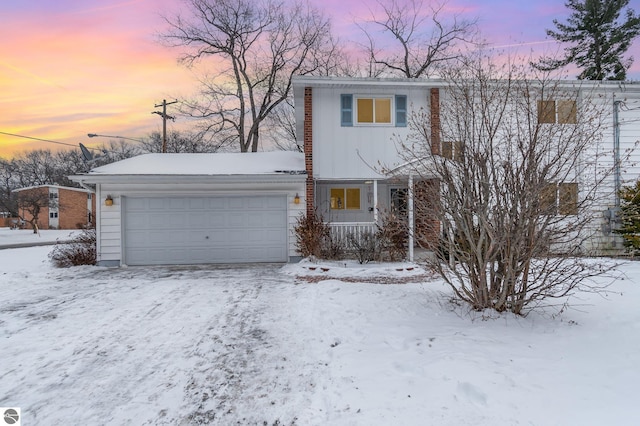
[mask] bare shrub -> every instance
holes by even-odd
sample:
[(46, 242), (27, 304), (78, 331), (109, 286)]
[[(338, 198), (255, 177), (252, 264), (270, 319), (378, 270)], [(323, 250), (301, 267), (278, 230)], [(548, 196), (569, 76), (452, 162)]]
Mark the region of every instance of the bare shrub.
[(392, 211), (382, 213), (380, 217), (380, 221), (376, 235), (379, 241), (381, 247), (381, 251), (387, 255), (390, 261), (394, 262), (402, 260), (406, 258), (407, 250), (407, 242), (408, 236), (406, 220), (400, 215)]
[(323, 250), (327, 245), (326, 240), (330, 238), (330, 230), (324, 221), (321, 215), (314, 211), (307, 214), (301, 214), (298, 218), (294, 230), (296, 237), (296, 247), (301, 256), (305, 257), (314, 256), (319, 258), (323, 258)]
[(380, 240), (376, 234), (372, 232), (365, 232), (358, 234), (351, 233), (347, 235), (347, 239), (350, 251), (354, 253), (358, 262), (362, 264), (378, 260), (380, 259), (381, 247)]
[(334, 260), (340, 260), (345, 258), (347, 254), (348, 250), (347, 246), (348, 242), (344, 240), (344, 239), (329, 232), (326, 237), (321, 240), (320, 253), (320, 258)]
[(94, 228), (88, 228), (84, 230), (70, 242), (56, 244), (49, 256), (53, 264), (57, 267), (68, 267), (82, 265), (96, 265), (96, 232)]
[[(588, 250), (599, 205), (608, 193), (602, 183), (612, 171), (605, 161), (607, 153), (602, 146), (609, 100), (592, 92), (596, 86), (579, 83), (567, 84), (544, 73), (535, 74), (525, 65), (497, 65), (480, 56), (463, 62), (449, 71), (441, 89), (438, 115), (423, 109), (412, 112), (409, 123), (412, 132), (407, 140), (399, 140), (399, 149), (417, 180), (437, 179), (439, 196), (427, 197), (421, 208), (422, 197), (416, 197), (417, 223), (421, 211), (433, 211), (440, 228), (431, 238), (419, 238), (435, 255), (431, 265), (451, 287), (456, 297), (478, 310), (491, 309), (523, 315), (531, 310), (567, 296), (581, 289), (589, 289), (590, 278), (601, 274), (609, 268), (602, 262), (586, 261), (578, 257)], [(438, 198), (438, 208), (429, 208), (429, 199)]]

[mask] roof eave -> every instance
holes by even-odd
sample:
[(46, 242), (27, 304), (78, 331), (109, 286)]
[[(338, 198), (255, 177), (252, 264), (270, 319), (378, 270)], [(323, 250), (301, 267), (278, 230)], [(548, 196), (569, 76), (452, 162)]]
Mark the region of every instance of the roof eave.
[(210, 183), (226, 183), (224, 184), (255, 182), (280, 182), (287, 183), (306, 180), (306, 174), (296, 172), (294, 173), (281, 173), (238, 175), (156, 175), (122, 174), (115, 175), (103, 174), (95, 174), (73, 175), (68, 177), (73, 181), (88, 184), (170, 184), (172, 183), (177, 184), (191, 183), (195, 184)]

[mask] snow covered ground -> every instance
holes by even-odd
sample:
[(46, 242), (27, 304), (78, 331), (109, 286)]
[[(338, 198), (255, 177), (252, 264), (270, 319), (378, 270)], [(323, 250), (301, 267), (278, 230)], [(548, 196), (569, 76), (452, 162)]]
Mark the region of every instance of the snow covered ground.
[[(409, 264), (367, 266), (327, 264), (186, 267), (120, 268), (79, 267), (55, 270), (46, 259), (51, 246), (0, 250), (0, 407), (21, 407), (24, 425), (82, 424), (87, 425), (190, 425), (194, 424), (319, 425), (640, 425), (640, 262), (625, 262), (618, 268), (621, 273), (605, 295), (586, 294), (572, 301), (573, 307), (559, 317), (533, 314), (527, 317), (472, 313), (448, 303), (448, 290), (436, 279)], [(383, 276), (396, 278), (401, 284), (387, 284)]]
[(62, 241), (68, 240), (75, 234), (80, 231), (75, 230), (40, 230), (38, 234), (34, 234), (33, 229), (15, 229), (15, 230), (5, 227), (4, 228), (0, 227), (0, 248), (7, 245), (16, 244), (32, 244), (53, 243), (59, 240)]

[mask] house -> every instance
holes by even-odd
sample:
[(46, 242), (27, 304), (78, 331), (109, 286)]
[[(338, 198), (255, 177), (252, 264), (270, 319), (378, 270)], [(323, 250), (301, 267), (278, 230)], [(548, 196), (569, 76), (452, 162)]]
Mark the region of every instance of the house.
[(96, 211), (95, 200), (91, 191), (86, 189), (51, 185), (39, 185), (15, 190), (18, 200), (18, 208), (20, 217), (28, 222), (32, 221), (36, 209), (38, 218), (37, 224), (40, 229), (77, 229), (93, 225)]
[(70, 177), (84, 186), (95, 185), (97, 204), (96, 226), (97, 232), (97, 263), (104, 266), (139, 265), (239, 263), (295, 261), (298, 257), (292, 229), (304, 208), (305, 179), (304, 157), (302, 153), (286, 152), (263, 152), (257, 153), (175, 154), (145, 154), (93, 169), (89, 173)]
[[(457, 141), (441, 140), (441, 120), (449, 89), (445, 80), (342, 78), (301, 76), (294, 78), (293, 84), (298, 142), (304, 146), (304, 153), (284, 152), (201, 154), (147, 154), (97, 168), (86, 174), (70, 177), (83, 186), (95, 185), (97, 203), (96, 220), (99, 264), (106, 266), (220, 263), (283, 262), (299, 260), (294, 229), (300, 215), (314, 211), (322, 215), (336, 236), (373, 232), (387, 211), (400, 212), (407, 216), (409, 257), (413, 260), (413, 247), (437, 241), (442, 232), (433, 212), (439, 197), (439, 180), (428, 172), (415, 175), (396, 141), (406, 139), (412, 130), (409, 121), (412, 113), (421, 109), (429, 116), (430, 153), (455, 160), (461, 148)], [(586, 103), (587, 92), (597, 92), (593, 98), (605, 107), (603, 119), (608, 130), (592, 145), (604, 151), (597, 164), (612, 168), (618, 155), (625, 158), (601, 186), (604, 196), (599, 198), (593, 227), (594, 233), (585, 250), (594, 253), (622, 249), (621, 240), (613, 233), (619, 201), (615, 188), (635, 181), (640, 175), (640, 155), (630, 150), (640, 138), (640, 85), (632, 83), (567, 81), (564, 85)], [(577, 215), (575, 200), (585, 193), (585, 181), (578, 173), (571, 182), (551, 182), (548, 202), (555, 206), (558, 215)], [(560, 99), (542, 99), (537, 103), (539, 123), (571, 125), (586, 106)]]
[[(406, 158), (400, 154), (400, 148), (394, 141), (406, 139), (411, 131), (408, 121), (411, 113), (422, 110), (430, 120), (431, 153), (454, 159), (460, 148), (455, 141), (441, 140), (441, 108), (447, 97), (448, 83), (442, 80), (314, 77), (301, 76), (294, 78), (293, 84), (298, 143), (304, 146), (306, 173), (306, 209), (318, 211), (337, 235), (372, 231), (384, 211), (394, 209), (408, 212), (409, 228), (418, 231), (421, 226), (425, 228), (421, 234), (425, 244), (436, 239), (440, 230), (427, 211), (413, 212), (412, 197), (431, 197), (438, 192), (438, 180), (427, 174), (422, 174), (415, 183)], [(607, 194), (599, 198), (593, 234), (584, 249), (592, 254), (622, 249), (621, 240), (613, 233), (619, 201), (615, 189), (635, 181), (640, 175), (640, 154), (632, 150), (640, 137), (640, 85), (636, 83), (568, 81), (561, 84), (574, 93), (579, 102), (588, 95), (604, 107), (606, 129), (603, 140), (593, 142), (593, 150), (602, 149), (608, 156), (599, 157), (600, 165), (614, 167), (616, 155), (620, 159), (614, 173), (600, 185)], [(572, 101), (545, 99), (537, 103), (539, 123), (574, 123), (581, 106)], [(585, 193), (582, 177), (577, 176), (573, 182), (557, 182), (552, 191), (559, 214), (579, 214), (571, 209), (580, 193)], [(414, 242), (410, 231), (409, 257), (413, 257)]]

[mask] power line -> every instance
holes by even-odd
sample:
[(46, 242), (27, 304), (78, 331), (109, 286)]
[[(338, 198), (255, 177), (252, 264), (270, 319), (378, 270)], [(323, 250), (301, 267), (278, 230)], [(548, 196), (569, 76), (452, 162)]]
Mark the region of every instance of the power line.
[(75, 147), (77, 146), (75, 145), (61, 142), (44, 139), (40, 138), (32, 137), (21, 135), (10, 133), (0, 131), (0, 134), (2, 134), (15, 137), (23, 138), (27, 139), (40, 141), (57, 144)]
[[(5, 132), (0, 131), (0, 134), (16, 137), (21, 138), (33, 140), (45, 142), (68, 146), (76, 148), (78, 147), (77, 145), (65, 143), (57, 141), (50, 140), (39, 138), (21, 135)], [(90, 149), (96, 151), (102, 152), (103, 150), (96, 148), (89, 147), (88, 149)]]

